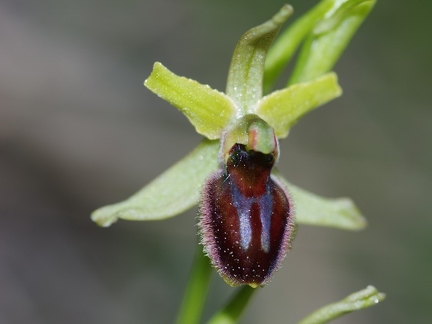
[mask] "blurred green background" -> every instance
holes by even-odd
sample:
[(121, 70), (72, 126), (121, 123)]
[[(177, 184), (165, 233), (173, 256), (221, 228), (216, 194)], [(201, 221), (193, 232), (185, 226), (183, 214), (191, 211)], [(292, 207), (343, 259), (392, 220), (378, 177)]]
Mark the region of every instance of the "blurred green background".
[[(191, 1), (158, 0), (136, 1), (0, 0), (0, 324), (103, 323), (171, 323), (175, 317), (187, 278), (196, 245), (196, 210), (163, 222), (119, 222), (105, 230), (90, 222), (89, 213), (98, 207), (124, 199), (187, 153), (199, 142), (200, 138), (182, 115), (142, 86), (155, 61), (161, 61), (174, 72), (224, 90), (229, 61), (236, 42), (243, 32), (267, 19), (279, 9), (284, 1), (244, 0)], [(283, 267), (268, 286), (257, 294), (242, 323), (294, 323), (313, 310), (372, 284), (387, 294), (387, 300), (381, 305), (341, 318), (333, 323), (430, 323), (432, 316), (432, 221), (430, 209), (432, 182), (432, 111), (430, 107), (432, 64), (431, 23), (432, 1), (379, 0), (336, 67), (345, 95), (305, 117), (281, 144), (280, 169), (292, 182), (323, 196), (351, 196), (369, 220), (369, 228), (357, 233), (302, 226)], [(214, 275), (206, 317), (222, 305), (233, 291)], [(291, 0), (296, 17), (318, 1)]]

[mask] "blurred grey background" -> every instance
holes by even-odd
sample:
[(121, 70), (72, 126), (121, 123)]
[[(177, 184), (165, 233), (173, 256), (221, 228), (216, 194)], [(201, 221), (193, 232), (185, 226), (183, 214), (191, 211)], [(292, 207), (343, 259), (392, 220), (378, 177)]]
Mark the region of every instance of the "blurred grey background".
[[(175, 218), (161, 222), (119, 222), (106, 229), (97, 227), (89, 218), (91, 211), (103, 205), (119, 201), (129, 196), (191, 150), (201, 140), (181, 114), (143, 87), (143, 80), (148, 76), (155, 61), (161, 61), (174, 72), (224, 90), (227, 69), (235, 43), (244, 31), (268, 19), (285, 2), (257, 0), (178, 1), (170, 0), (124, 1), (0, 0), (0, 324), (77, 323), (171, 323), (175, 317), (187, 278), (197, 241), (195, 222), (196, 209)], [(369, 220), (369, 228), (357, 233), (302, 226), (283, 267), (268, 286), (257, 294), (242, 323), (294, 323), (311, 311), (372, 284), (388, 295), (384, 304), (338, 319), (335, 323), (431, 323), (432, 313), (431, 165), (432, 111), (430, 106), (432, 66), (431, 23), (432, 1), (379, 0), (375, 8), (359, 31), (336, 67), (344, 96), (305, 117), (281, 144), (280, 170), (294, 183), (325, 196), (351, 196)], [(223, 304), (233, 291), (215, 274), (206, 311), (207, 317)], [(297, 16), (318, 1), (291, 0)]]

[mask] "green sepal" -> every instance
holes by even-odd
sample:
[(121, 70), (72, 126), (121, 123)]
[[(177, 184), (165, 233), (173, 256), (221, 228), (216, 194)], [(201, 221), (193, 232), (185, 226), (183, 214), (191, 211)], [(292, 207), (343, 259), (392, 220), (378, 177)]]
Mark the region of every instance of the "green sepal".
[(203, 184), (207, 177), (218, 168), (218, 154), (220, 145), (220, 141), (211, 141), (205, 139), (188, 155), (163, 173), (134, 195), (125, 201), (115, 204), (106, 206), (99, 209), (92, 213), (91, 217), (98, 225), (106, 227), (120, 219), (141, 221), (144, 220), (158, 220), (168, 218), (179, 214), (192, 207), (198, 203), (200, 196), (200, 191)]
[(262, 86), (265, 60), (266, 54), (281, 26), (291, 14), (293, 10), (290, 5), (284, 5), (271, 19), (264, 23), (247, 31), (240, 39), (234, 51), (228, 74), (226, 93), (229, 97), (233, 99), (238, 109), (238, 117), (249, 113), (253, 113), (252, 109), (262, 96)]
[(255, 113), (267, 122), (270, 126), (274, 128), (277, 138), (285, 138), (288, 134), (289, 130), (298, 120), (302, 116), (311, 110), (341, 95), (342, 91), (337, 81), (337, 77), (335, 73), (330, 73), (309, 82), (295, 84), (284, 89), (273, 92), (260, 100)]
[(381, 302), (385, 299), (386, 295), (380, 292), (373, 286), (369, 286), (362, 290), (357, 292), (356, 292), (337, 302), (323, 307), (314, 312), (299, 322), (298, 324), (322, 324), (327, 323), (343, 315), (373, 306)]
[(347, 230), (361, 230), (367, 225), (367, 221), (361, 214), (350, 198), (339, 198), (333, 199), (321, 197), (300, 188), (288, 182), (278, 171), (274, 171), (273, 175), (287, 187), (288, 191), (291, 195), (294, 203), (296, 223), (301, 224), (319, 226), (332, 227)]
[(331, 70), (338, 59), (349, 43), (356, 31), (367, 16), (375, 4), (375, 0), (349, 0), (345, 2), (340, 2), (341, 4), (336, 10), (332, 10), (321, 20), (317, 22), (313, 30), (307, 38), (302, 48), (296, 65), (288, 83), (291, 84), (312, 80)]
[(216, 139), (220, 138), (223, 130), (236, 116), (236, 109), (233, 101), (225, 94), (188, 78), (177, 76), (166, 68), (160, 62), (155, 63), (151, 74), (144, 84), (148, 89), (167, 101), (181, 111), (189, 120), (195, 128), (198, 133), (210, 139)]

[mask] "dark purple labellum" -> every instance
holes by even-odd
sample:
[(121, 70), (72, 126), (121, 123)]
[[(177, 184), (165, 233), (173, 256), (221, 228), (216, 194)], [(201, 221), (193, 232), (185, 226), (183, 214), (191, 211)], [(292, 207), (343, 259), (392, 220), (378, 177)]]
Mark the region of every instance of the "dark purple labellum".
[(247, 284), (253, 287), (266, 284), (276, 269), (280, 267), (281, 262), (290, 246), (290, 239), (293, 229), (292, 205), (286, 191), (271, 175), (271, 170), (275, 162), (273, 154), (265, 154), (246, 149), (243, 144), (236, 144), (231, 148), (225, 169), (215, 172), (206, 182), (202, 197), (200, 224), (202, 243), (213, 264), (227, 283), (233, 286)]

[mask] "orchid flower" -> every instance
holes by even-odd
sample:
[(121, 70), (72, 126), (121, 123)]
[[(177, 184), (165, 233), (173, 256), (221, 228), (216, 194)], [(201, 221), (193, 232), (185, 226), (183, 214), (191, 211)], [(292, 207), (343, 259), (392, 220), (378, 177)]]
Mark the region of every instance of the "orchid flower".
[[(100, 226), (109, 226), (118, 220), (160, 220), (176, 216), (199, 203), (199, 230), (204, 252), (223, 279), (231, 286), (248, 285), (254, 288), (268, 283), (291, 247), (296, 225), (302, 224), (332, 227), (348, 230), (358, 230), (365, 227), (366, 221), (350, 198), (323, 198), (291, 184), (278, 171), (280, 140), (287, 137), (291, 129), (304, 115), (343, 94), (336, 75), (331, 69), (355, 32), (376, 2), (369, 0), (323, 0), (289, 28), (273, 43), (282, 25), (292, 13), (292, 8), (287, 4), (268, 21), (247, 31), (240, 39), (235, 49), (229, 69), (226, 89), (224, 93), (190, 79), (176, 75), (160, 63), (155, 63), (151, 74), (144, 83), (147, 88), (182, 112), (204, 139), (192, 152), (127, 200), (97, 209), (91, 217)], [(296, 50), (303, 41), (298, 61), (285, 88), (266, 94)]]

